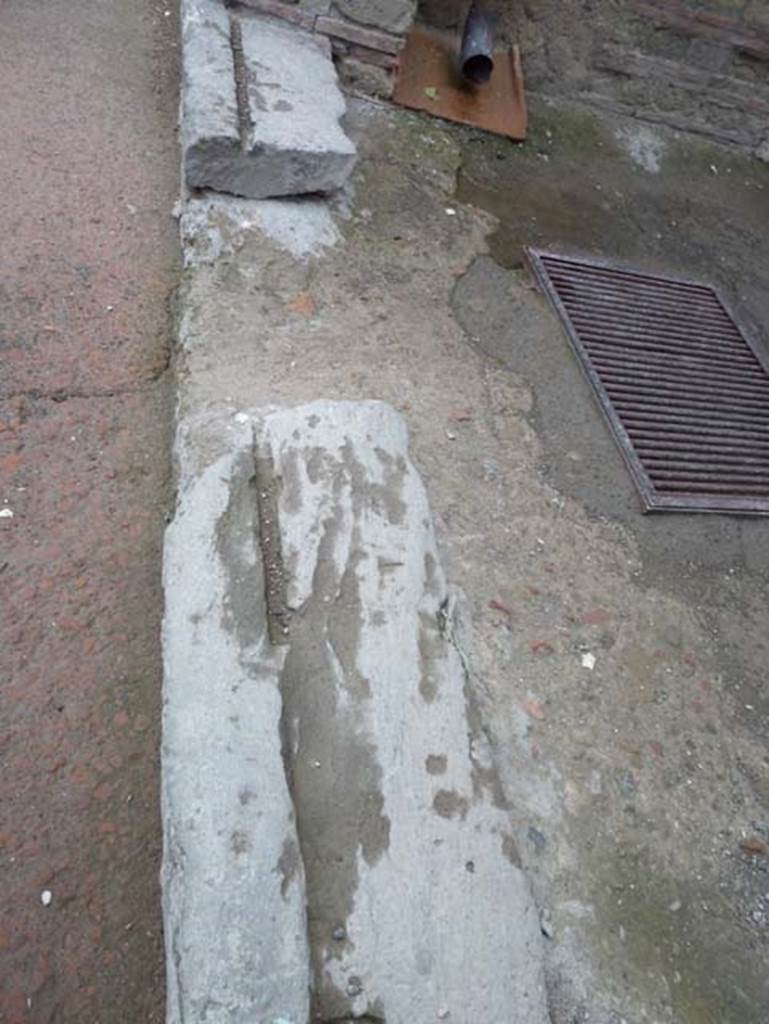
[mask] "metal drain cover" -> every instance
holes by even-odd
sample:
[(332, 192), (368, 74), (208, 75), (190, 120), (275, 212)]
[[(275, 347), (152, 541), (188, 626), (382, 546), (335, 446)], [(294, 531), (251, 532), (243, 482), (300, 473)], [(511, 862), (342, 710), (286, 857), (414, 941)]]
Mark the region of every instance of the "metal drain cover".
[(529, 259), (541, 287), (555, 306), (648, 510), (745, 513), (769, 515), (769, 371), (760, 353), (742, 333), (712, 286), (648, 274), (593, 261), (528, 249)]

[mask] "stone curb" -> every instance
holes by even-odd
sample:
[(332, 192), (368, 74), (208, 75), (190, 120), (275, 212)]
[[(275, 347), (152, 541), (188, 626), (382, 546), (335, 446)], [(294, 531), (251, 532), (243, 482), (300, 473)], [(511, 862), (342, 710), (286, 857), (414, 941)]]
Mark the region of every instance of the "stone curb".
[(183, 81), (181, 122), (184, 177), (188, 188), (208, 188), (256, 199), (334, 191), (345, 182), (355, 163), (356, 149), (339, 125), (345, 109), (327, 39), (281, 20), (231, 14), (218, 0), (182, 0)]
[(177, 447), (181, 476), (180, 507), (167, 535), (163, 771), (165, 846), (163, 881), (169, 980), (168, 1024), (307, 1024), (312, 1020), (381, 1019), (391, 1024), (432, 1024), (435, 1020), (547, 1022), (540, 921), (517, 856), (509, 810), (475, 704), (460, 595), (448, 587), (439, 562), (427, 496), (409, 456), (405, 422), (382, 402), (317, 402), (310, 405), (181, 425)]

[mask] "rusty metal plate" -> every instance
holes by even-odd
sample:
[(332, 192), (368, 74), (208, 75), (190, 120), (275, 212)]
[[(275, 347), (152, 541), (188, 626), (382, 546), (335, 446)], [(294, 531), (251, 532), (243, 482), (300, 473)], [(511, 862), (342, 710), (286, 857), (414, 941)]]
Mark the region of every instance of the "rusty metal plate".
[(526, 138), (527, 116), (519, 48), (495, 51), (493, 72), (490, 81), (477, 87), (463, 81), (458, 71), (458, 44), (456, 36), (415, 28), (408, 35), (406, 45), (400, 56), (393, 99), (399, 105), (424, 111), (447, 120), (471, 125), (521, 141)]
[(601, 262), (528, 249), (528, 257), (539, 284), (554, 305), (639, 490), (647, 511), (721, 512), (769, 515), (769, 369), (763, 355), (741, 331), (714, 288), (691, 281), (658, 276)]

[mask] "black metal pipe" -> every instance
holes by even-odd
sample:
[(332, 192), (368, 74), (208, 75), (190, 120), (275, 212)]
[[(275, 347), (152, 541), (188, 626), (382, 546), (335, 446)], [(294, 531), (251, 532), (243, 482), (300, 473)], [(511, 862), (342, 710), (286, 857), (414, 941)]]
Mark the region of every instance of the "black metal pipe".
[(494, 42), (494, 17), (482, 9), (478, 3), (473, 0), (465, 23), (460, 52), (460, 67), (463, 78), (475, 85), (486, 84), (491, 77), (494, 66), (493, 56)]

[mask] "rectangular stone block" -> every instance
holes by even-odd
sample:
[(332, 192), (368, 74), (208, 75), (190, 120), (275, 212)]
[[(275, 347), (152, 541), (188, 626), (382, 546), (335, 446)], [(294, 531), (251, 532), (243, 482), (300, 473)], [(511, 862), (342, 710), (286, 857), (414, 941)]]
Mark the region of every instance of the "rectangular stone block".
[(297, 27), (276, 19), (254, 15), (233, 16), (216, 0), (185, 0), (182, 11), (183, 59), (182, 139), (185, 180), (190, 188), (209, 188), (251, 198), (265, 198), (332, 191), (343, 184), (354, 166), (356, 151), (339, 124), (345, 108), (327, 41)]
[(164, 562), (165, 591), (162, 786), (164, 845), (162, 876), (167, 975), (167, 1024), (308, 1024), (310, 982), (304, 874), (281, 746), (282, 703), (278, 684), (286, 651), (269, 643), (264, 606), (263, 566), (257, 543), (256, 506), (249, 430), (243, 430), (236, 450), (226, 451), (226, 427), (224, 453), (201, 471), (190, 469), (196, 454), (184, 430), (179, 439), (180, 493), (176, 516), (166, 535)]
[(249, 195), (263, 197), (330, 191), (341, 186), (351, 172), (356, 156), (355, 148), (339, 124), (345, 110), (345, 101), (338, 84), (328, 41), (276, 20), (244, 17), (241, 21), (250, 124), (248, 151), (253, 167), (253, 187)]
[(183, 53), (181, 127), (184, 169), (187, 184), (192, 188), (207, 187), (219, 188), (226, 170), (240, 155), (240, 137), (233, 57), (230, 40), (230, 25), (228, 12), (218, 0), (184, 0), (182, 7), (182, 39)]

